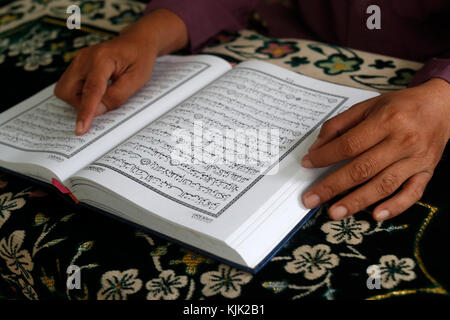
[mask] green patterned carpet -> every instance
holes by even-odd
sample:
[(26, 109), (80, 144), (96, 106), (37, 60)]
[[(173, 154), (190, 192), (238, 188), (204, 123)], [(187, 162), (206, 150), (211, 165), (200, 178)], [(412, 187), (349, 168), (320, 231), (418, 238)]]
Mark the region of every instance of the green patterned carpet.
[[(421, 201), (400, 216), (382, 223), (372, 221), (369, 208), (344, 221), (334, 222), (327, 217), (327, 205), (279, 251), (261, 272), (254, 276), (186, 250), (179, 246), (108, 217), (73, 205), (52, 189), (44, 187), (8, 174), (0, 174), (0, 299), (193, 299), (251, 300), (332, 299), (374, 299), (449, 298), (450, 282), (448, 255), (450, 247), (449, 183), (448, 147)], [(1, 112), (56, 81), (80, 48), (108, 39), (127, 24), (137, 20), (144, 7), (143, 3), (122, 0), (82, 1), (83, 28), (74, 32), (65, 27), (65, 9), (73, 0), (28, 0), (10, 1), (0, 0), (0, 68), (2, 95)], [(267, 38), (253, 31), (246, 30), (235, 34), (222, 34), (204, 51), (226, 58), (232, 63), (247, 59), (262, 59), (317, 78), (371, 90), (386, 91), (404, 88), (421, 64), (309, 41)], [(73, 264), (81, 266), (81, 289), (66, 289), (67, 267)], [(373, 288), (367, 269), (375, 264), (381, 270), (379, 288)]]

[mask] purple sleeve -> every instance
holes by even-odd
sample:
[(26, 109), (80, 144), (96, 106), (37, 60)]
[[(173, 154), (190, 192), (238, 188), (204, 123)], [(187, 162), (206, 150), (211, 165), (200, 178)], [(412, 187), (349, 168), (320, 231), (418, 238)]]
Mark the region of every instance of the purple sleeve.
[(410, 87), (416, 86), (432, 78), (440, 78), (450, 83), (450, 54), (448, 54), (444, 57), (440, 58), (433, 58), (427, 61), (421, 69), (417, 71), (417, 72), (409, 84), (409, 88)]
[(161, 0), (152, 0), (147, 6), (145, 13), (162, 8), (170, 10), (176, 14), (183, 20), (187, 27), (188, 31), (191, 51), (197, 51), (210, 39), (222, 31), (236, 31), (245, 28), (247, 21), (259, 0)]

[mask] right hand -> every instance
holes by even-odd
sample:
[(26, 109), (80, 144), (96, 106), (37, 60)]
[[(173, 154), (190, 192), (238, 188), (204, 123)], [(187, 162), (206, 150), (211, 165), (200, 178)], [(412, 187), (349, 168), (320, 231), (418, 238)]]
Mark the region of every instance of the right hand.
[[(97, 116), (119, 107), (132, 95), (142, 87), (150, 78), (154, 62), (156, 58), (156, 50), (150, 46), (144, 49), (140, 42), (134, 42), (120, 36), (109, 41), (82, 49), (75, 58), (59, 80), (54, 91), (55, 95), (77, 109), (78, 114), (77, 119), (75, 133), (81, 135), (87, 132), (95, 116)], [(112, 83), (108, 88), (108, 82), (111, 78)]]
[[(75, 135), (82, 135), (86, 133), (92, 124), (94, 117), (120, 107), (150, 79), (156, 57), (163, 54), (182, 48), (187, 44), (187, 31), (183, 21), (173, 13), (165, 9), (157, 10), (142, 18), (137, 22), (124, 30), (122, 34), (111, 40), (89, 47), (81, 49), (75, 58), (61, 77), (55, 87), (54, 94), (59, 98), (76, 108), (78, 113), (76, 122)], [(107, 84), (111, 79), (111, 85)]]

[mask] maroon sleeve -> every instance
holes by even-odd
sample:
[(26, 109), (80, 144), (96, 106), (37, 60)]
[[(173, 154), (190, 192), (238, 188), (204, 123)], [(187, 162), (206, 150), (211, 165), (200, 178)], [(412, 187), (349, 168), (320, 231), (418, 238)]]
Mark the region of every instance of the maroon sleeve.
[(432, 78), (440, 78), (446, 81), (450, 84), (450, 53), (445, 55), (441, 58), (433, 58), (427, 61), (421, 69), (417, 71), (417, 72), (411, 81), (409, 87), (417, 86), (426, 81)]
[(236, 31), (245, 28), (248, 20), (258, 1), (258, 0), (159, 0), (152, 0), (147, 6), (145, 13), (162, 8), (170, 10), (176, 14), (183, 20), (187, 27), (188, 31), (191, 51), (197, 51), (210, 39), (222, 31)]

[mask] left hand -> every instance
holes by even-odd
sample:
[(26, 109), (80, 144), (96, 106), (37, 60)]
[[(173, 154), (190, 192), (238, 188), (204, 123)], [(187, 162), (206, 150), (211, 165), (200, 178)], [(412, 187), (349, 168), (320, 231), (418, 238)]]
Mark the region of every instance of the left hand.
[(351, 161), (319, 182), (303, 195), (303, 202), (307, 208), (313, 208), (354, 187), (358, 188), (332, 205), (329, 210), (331, 218), (337, 220), (347, 217), (387, 197), (391, 197), (377, 205), (373, 212), (374, 219), (380, 221), (393, 217), (403, 212), (421, 198), (427, 184), (431, 178), (450, 137), (450, 84), (443, 80), (435, 78), (428, 81), (419, 86), (381, 95), (358, 104), (324, 123), (317, 140), (311, 147), (308, 153), (302, 160), (302, 165), (307, 168), (324, 167), (347, 159)]

